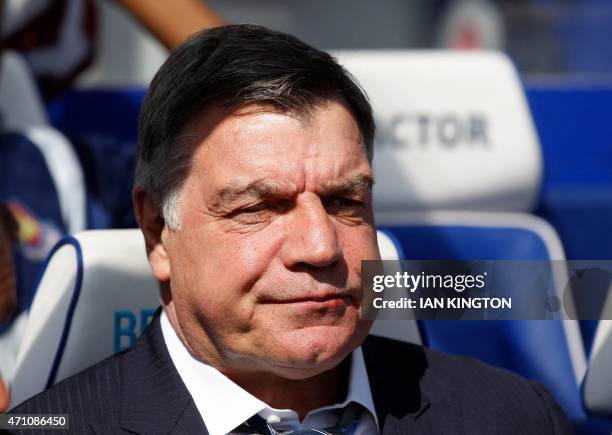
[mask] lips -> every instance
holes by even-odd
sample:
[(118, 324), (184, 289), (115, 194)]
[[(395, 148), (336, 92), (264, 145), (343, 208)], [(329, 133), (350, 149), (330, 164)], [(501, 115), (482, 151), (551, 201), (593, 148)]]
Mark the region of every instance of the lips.
[(334, 293), (327, 292), (325, 293), (314, 293), (292, 297), (262, 298), (261, 302), (272, 304), (292, 304), (312, 302), (313, 303), (323, 303), (332, 301), (349, 300), (354, 300), (354, 296), (346, 292), (332, 292)]

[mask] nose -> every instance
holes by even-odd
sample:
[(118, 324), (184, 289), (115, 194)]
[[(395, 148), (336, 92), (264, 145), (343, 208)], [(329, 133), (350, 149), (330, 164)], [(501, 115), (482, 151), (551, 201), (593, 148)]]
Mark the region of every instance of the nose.
[(288, 234), (285, 239), (282, 250), (283, 261), (288, 268), (294, 268), (306, 265), (319, 268), (332, 265), (340, 259), (342, 254), (333, 220), (328, 214), (319, 197), (314, 195), (299, 201), (291, 213), (287, 230)]

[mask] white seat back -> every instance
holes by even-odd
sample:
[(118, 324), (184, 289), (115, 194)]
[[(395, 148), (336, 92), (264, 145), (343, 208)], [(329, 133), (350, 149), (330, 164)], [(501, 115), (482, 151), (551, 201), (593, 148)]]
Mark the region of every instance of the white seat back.
[(12, 389), (12, 406), (19, 403), (58, 381), (78, 372), (123, 348), (133, 344), (135, 338), (144, 328), (141, 317), (147, 317), (159, 304), (159, 293), (157, 284), (151, 273), (145, 253), (144, 241), (139, 230), (105, 230), (83, 232), (67, 239), (51, 253), (32, 305), (17, 359)]
[(377, 136), (375, 144), (374, 173), (376, 180), (374, 195), (378, 225), (387, 210), (432, 210), (531, 211), (536, 201), (542, 176), (542, 158), (538, 138), (518, 75), (509, 58), (501, 53), (491, 52), (460, 53), (440, 51), (340, 51), (335, 53), (340, 61), (358, 80), (370, 97), (377, 121)]
[[(372, 335), (380, 336), (406, 342), (421, 344), (422, 342), (416, 321), (412, 320), (402, 319), (402, 314), (398, 310), (397, 315), (398, 319), (383, 319), (375, 321), (370, 331)], [(393, 239), (392, 235), (388, 234), (383, 231), (379, 230), (377, 234), (379, 250), (381, 255), (381, 260), (393, 260), (395, 261), (402, 260), (398, 243)], [(399, 263), (386, 264), (385, 273), (393, 273), (394, 271), (388, 269), (393, 265), (400, 269)]]
[(0, 113), (2, 113), (4, 124), (12, 128), (20, 128), (34, 126), (48, 125), (48, 121), (44, 106), (33, 77), (29, 68), (21, 56), (15, 52), (7, 51), (2, 54), (0, 61)]

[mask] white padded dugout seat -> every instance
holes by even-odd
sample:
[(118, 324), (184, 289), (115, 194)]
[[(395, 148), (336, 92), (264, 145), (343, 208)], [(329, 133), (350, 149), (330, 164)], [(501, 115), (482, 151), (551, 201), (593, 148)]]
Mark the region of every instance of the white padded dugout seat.
[[(99, 230), (82, 232), (61, 242), (50, 255), (31, 309), (18, 356), (12, 389), (11, 406), (17, 405), (29, 397), (117, 352), (132, 346), (160, 304), (158, 285), (151, 272), (146, 256), (144, 241), (140, 229), (128, 230)], [(374, 333), (385, 336), (412, 337), (414, 341), (419, 341), (416, 323), (387, 321)], [(379, 232), (378, 237), (381, 253), (384, 259), (399, 259), (395, 244), (389, 236)]]
[(48, 125), (48, 119), (39, 93), (36, 84), (29, 68), (24, 59), (17, 52), (7, 51), (0, 56), (0, 108), (5, 126), (16, 128), (44, 125)]
[[(416, 321), (403, 319), (398, 311), (398, 319), (383, 319), (375, 321), (370, 331), (370, 334), (402, 341), (419, 344), (422, 342)], [(393, 234), (382, 230), (378, 230), (377, 235), (379, 249), (382, 260), (401, 260), (399, 243), (396, 239)], [(392, 274), (394, 271), (388, 270), (389, 265), (386, 265), (385, 273)]]
[(377, 135), (375, 143), (374, 173), (376, 180), (374, 191), (375, 206), (379, 220), (382, 212), (390, 210), (414, 211), (438, 209), (530, 212), (536, 203), (542, 176), (542, 158), (538, 138), (518, 75), (507, 56), (494, 52), (459, 53), (439, 51), (339, 51), (333, 54), (358, 80), (370, 98), (377, 121)]
[(129, 330), (139, 334), (145, 325), (140, 324), (142, 312), (150, 314), (159, 304), (159, 293), (157, 284), (152, 275), (146, 256), (144, 241), (139, 230), (103, 230), (82, 232), (61, 242), (50, 255), (31, 307), (29, 317), (18, 354), (12, 389), (11, 406), (15, 405), (61, 380), (80, 371), (114, 353), (117, 347), (115, 341), (133, 338), (120, 332)]

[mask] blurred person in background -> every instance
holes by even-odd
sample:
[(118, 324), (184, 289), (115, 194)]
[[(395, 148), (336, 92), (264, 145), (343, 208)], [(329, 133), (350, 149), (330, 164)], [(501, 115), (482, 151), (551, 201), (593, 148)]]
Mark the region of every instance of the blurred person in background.
[[(96, 1), (89, 0), (4, 0), (0, 5), (3, 9), (1, 27), (2, 48), (14, 50), (23, 54), (37, 79), (43, 98), (49, 99), (65, 90), (73, 81), (76, 76), (90, 65), (95, 55), (96, 49), (95, 45), (97, 26)], [(137, 0), (119, 0), (118, 3), (126, 9), (154, 35), (167, 49), (172, 50), (191, 34), (204, 28), (214, 27), (223, 24), (223, 20), (201, 0), (183, 0), (161, 1)]]

